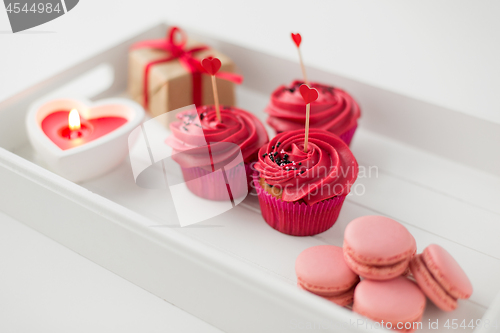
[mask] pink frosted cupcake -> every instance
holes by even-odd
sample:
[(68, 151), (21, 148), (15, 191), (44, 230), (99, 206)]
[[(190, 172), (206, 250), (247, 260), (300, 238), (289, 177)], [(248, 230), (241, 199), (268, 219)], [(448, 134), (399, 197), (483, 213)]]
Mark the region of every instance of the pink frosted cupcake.
[(218, 122), (214, 106), (203, 106), (199, 108), (182, 112), (178, 116), (179, 121), (171, 123), (170, 128), (173, 134), (167, 138), (166, 143), (173, 148), (172, 158), (181, 166), (184, 179), (191, 192), (203, 198), (213, 200), (227, 200), (229, 195), (229, 199), (238, 198), (247, 194), (253, 170), (252, 166), (257, 160), (257, 155), (260, 147), (269, 141), (267, 133), (262, 123), (252, 113), (233, 107), (221, 107), (221, 114), (222, 122)]
[(358, 175), (358, 164), (348, 146), (337, 136), (324, 130), (310, 129), (308, 153), (304, 153), (304, 130), (299, 130), (280, 133), (259, 151), (259, 160), (255, 166), (254, 183), (258, 196), (263, 217), (270, 226), (283, 233), (296, 236), (309, 236), (323, 232), (330, 228), (336, 221), (345, 198), (349, 192)]
[[(360, 108), (354, 99), (346, 92), (337, 88), (316, 83), (311, 83), (310, 86), (317, 89), (319, 93), (319, 97), (315, 102), (311, 103), (310, 124), (310, 128), (322, 129), (328, 131), (341, 137), (342, 140), (349, 145), (357, 127), (357, 122), (360, 115)], [(271, 100), (265, 111), (269, 116), (267, 120), (268, 124), (275, 129), (277, 133), (294, 130), (303, 129), (305, 124), (305, 105), (298, 88), (304, 83), (301, 81), (294, 81), (288, 86), (280, 86), (272, 93)]]

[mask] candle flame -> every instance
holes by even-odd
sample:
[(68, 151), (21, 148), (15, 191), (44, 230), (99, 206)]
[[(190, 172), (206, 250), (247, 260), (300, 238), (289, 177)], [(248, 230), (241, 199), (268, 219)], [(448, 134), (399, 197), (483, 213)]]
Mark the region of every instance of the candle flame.
[(79, 130), (81, 127), (80, 116), (77, 110), (78, 109), (72, 109), (69, 114), (68, 121), (70, 130)]

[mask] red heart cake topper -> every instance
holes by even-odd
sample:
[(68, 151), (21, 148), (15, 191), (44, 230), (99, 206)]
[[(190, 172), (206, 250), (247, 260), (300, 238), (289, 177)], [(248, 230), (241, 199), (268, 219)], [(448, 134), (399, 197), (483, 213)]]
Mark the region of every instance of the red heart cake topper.
[(297, 47), (301, 47), (300, 46), (302, 39), (300, 34), (298, 33), (291, 33), (291, 36), (293, 40)]
[(202, 65), (205, 70), (211, 75), (215, 75), (219, 70), (221, 67), (221, 61), (217, 58), (212, 57), (208, 57), (202, 60)]
[(305, 103), (308, 104), (313, 102), (317, 100), (319, 96), (318, 91), (314, 88), (309, 88), (309, 86), (305, 84), (302, 84), (299, 89), (300, 92)]

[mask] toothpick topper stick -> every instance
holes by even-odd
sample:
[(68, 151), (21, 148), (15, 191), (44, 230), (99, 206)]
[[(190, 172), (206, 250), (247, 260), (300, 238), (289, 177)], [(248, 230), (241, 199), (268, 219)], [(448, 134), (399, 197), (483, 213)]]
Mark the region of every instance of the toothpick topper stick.
[(218, 94), (215, 75), (219, 70), (221, 66), (221, 62), (218, 58), (210, 57), (209, 57), (202, 60), (202, 65), (207, 72), (211, 75), (214, 98), (216, 111), (216, 115), (219, 122), (222, 123), (222, 118), (221, 116), (219, 103)]
[(304, 64), (302, 58), (300, 49), (300, 45), (302, 40), (301, 35), (298, 33), (291, 33), (291, 36), (293, 40), (297, 47), (299, 58), (300, 63), (302, 71), (305, 84), (309, 85)]
[(304, 148), (304, 152), (307, 153), (308, 149), (309, 126), (310, 108), (310, 103), (316, 101), (319, 95), (317, 90), (315, 88), (311, 88), (306, 84), (302, 84), (299, 89), (303, 99), (306, 104), (306, 112), (305, 131)]

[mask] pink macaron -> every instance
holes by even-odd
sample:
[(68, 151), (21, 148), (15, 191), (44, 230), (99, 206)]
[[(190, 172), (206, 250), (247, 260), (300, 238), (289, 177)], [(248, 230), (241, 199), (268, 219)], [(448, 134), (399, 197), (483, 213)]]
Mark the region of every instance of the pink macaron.
[[(335, 295), (331, 296), (326, 296), (316, 295), (321, 297), (329, 301), (341, 306), (345, 306), (349, 305), (353, 303), (354, 293), (354, 291), (356, 287), (356, 285), (355, 284), (352, 288), (347, 291), (340, 294)], [(297, 285), (299, 289), (307, 291), (311, 292), (310, 291), (306, 289), (299, 283)]]
[(417, 329), (422, 327), (421, 319), (425, 308), (426, 300), (425, 296), (417, 285), (407, 278), (401, 276), (393, 279), (381, 281), (371, 280), (363, 280), (357, 286), (354, 293), (354, 299), (353, 310), (358, 313), (382, 324), (384, 328), (393, 329), (405, 332), (413, 332)]
[(330, 245), (321, 245), (306, 249), (297, 257), (295, 266), (297, 277), (299, 287), (310, 292), (323, 297), (337, 304), (344, 306), (352, 303), (354, 288), (359, 281), (359, 276), (352, 271), (347, 265), (344, 260), (343, 251), (341, 247)]
[(470, 297), (473, 291), (472, 284), (463, 270), (453, 257), (443, 248), (435, 243), (427, 247), (422, 253), (414, 257), (410, 263), (410, 269), (416, 281), (420, 287), (427, 296), (436, 306), (445, 311), (451, 311), (457, 308), (457, 299), (466, 299)]
[(416, 252), (416, 243), (414, 238), (404, 226), (397, 222), (389, 218), (381, 216), (363, 216), (350, 222), (345, 229), (343, 250), (346, 263), (354, 272), (365, 278), (375, 280), (385, 280), (392, 279), (405, 273), (408, 267), (410, 261)]

